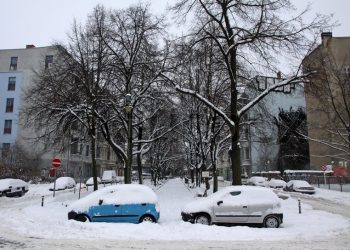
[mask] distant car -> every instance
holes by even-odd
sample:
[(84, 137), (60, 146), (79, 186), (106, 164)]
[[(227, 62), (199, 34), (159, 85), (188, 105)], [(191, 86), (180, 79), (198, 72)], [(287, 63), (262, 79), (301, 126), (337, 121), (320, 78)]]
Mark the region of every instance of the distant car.
[(54, 184), (55, 186), (55, 191), (69, 189), (74, 188), (76, 185), (76, 183), (74, 179), (70, 177), (60, 177), (56, 179), (56, 186), (55, 183), (51, 183), (49, 187), (49, 190), (52, 191), (54, 190)]
[(29, 190), (28, 188), (28, 184), (22, 180), (18, 179), (14, 179), (9, 178), (5, 179), (1, 179), (0, 182), (0, 197), (6, 195), (4, 196), (10, 197), (19, 196), (19, 197), (25, 194)]
[(282, 180), (278, 179), (271, 179), (268, 184), (268, 185), (270, 188), (279, 189), (284, 189), (286, 186), (286, 182)]
[(248, 185), (256, 186), (260, 186), (265, 187), (266, 185), (266, 179), (264, 177), (258, 176), (252, 176), (254, 177), (250, 177), (247, 182)]
[[(94, 185), (93, 178), (92, 176), (91, 178), (89, 178), (86, 182), (86, 186), (90, 186)], [(97, 178), (97, 183), (100, 184), (101, 183), (101, 179), (98, 177)]]
[(103, 184), (116, 182), (116, 176), (117, 178), (116, 171), (114, 170), (105, 170), (103, 173), (101, 181), (102, 184), (103, 182)]
[(315, 188), (308, 183), (307, 181), (301, 180), (290, 180), (286, 185), (285, 190), (288, 191), (301, 192), (299, 193), (314, 194), (315, 192)]
[(102, 189), (95, 191), (89, 195), (77, 201), (70, 205), (70, 211), (68, 214), (68, 219), (72, 219), (83, 222), (127, 222), (131, 223), (152, 222), (157, 222), (159, 218), (160, 214), (157, 197), (153, 190), (146, 186), (137, 184), (119, 184), (106, 187)]
[(85, 183), (76, 183), (76, 188), (79, 189), (79, 188), (82, 189), (86, 189), (87, 187)]
[(204, 198), (199, 198), (196, 200), (191, 202), (184, 207), (181, 214), (184, 221), (188, 221), (192, 223), (196, 223), (208, 225), (215, 224), (260, 224), (265, 227), (274, 228), (278, 228), (283, 221), (283, 214), (281, 208), (281, 204), (279, 199), (271, 189), (261, 187), (243, 186), (228, 186), (209, 196)]

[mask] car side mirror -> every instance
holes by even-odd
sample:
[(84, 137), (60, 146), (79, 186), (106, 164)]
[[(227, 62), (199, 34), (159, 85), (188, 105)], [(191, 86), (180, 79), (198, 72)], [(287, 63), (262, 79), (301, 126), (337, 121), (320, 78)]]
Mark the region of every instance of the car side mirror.
[(218, 200), (217, 205), (220, 206), (220, 204), (224, 203), (222, 202), (224, 201), (219, 201)]
[(99, 200), (99, 205), (102, 205), (103, 204), (103, 200)]

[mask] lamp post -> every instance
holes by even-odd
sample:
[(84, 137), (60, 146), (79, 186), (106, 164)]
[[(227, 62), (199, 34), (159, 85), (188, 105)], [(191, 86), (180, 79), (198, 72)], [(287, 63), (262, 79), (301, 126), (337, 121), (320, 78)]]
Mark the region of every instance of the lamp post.
[(129, 92), (125, 97), (125, 110), (127, 114), (127, 159), (125, 171), (124, 175), (125, 179), (125, 183), (129, 184), (130, 182), (131, 184), (131, 176), (132, 156), (132, 147), (133, 149), (132, 142), (132, 112), (133, 108), (131, 104), (131, 95)]

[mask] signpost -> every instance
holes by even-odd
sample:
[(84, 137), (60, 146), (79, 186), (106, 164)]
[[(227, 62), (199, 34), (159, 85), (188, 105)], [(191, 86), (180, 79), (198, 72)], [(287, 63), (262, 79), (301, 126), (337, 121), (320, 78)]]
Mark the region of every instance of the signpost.
[(55, 176), (54, 184), (53, 197), (55, 197), (56, 182), (57, 176), (57, 170), (61, 165), (61, 160), (58, 158), (54, 158), (52, 161), (52, 165), (53, 169), (52, 169), (54, 172), (54, 178)]

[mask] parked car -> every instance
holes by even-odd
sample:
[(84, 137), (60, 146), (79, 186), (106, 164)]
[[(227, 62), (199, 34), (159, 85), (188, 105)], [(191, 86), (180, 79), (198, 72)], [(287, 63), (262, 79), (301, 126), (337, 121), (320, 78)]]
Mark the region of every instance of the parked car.
[(82, 191), (82, 189), (86, 189), (87, 187), (85, 183), (76, 183), (76, 187), (75, 185), (76, 189), (80, 190), (79, 189), (79, 187)]
[(301, 180), (290, 180), (286, 185), (285, 190), (288, 191), (301, 192), (299, 193), (314, 194), (315, 192), (315, 188), (308, 183), (307, 181)]
[(103, 183), (103, 184), (116, 182), (116, 176), (117, 178), (116, 171), (114, 170), (107, 170), (105, 171), (104, 171), (102, 176), (101, 183)]
[(51, 183), (49, 187), (49, 190), (52, 191), (54, 190), (54, 184), (55, 186), (55, 191), (69, 189), (73, 188), (77, 185), (76, 184), (75, 180), (71, 177), (60, 177), (56, 179), (56, 185), (55, 183)]
[(70, 211), (68, 214), (68, 219), (72, 219), (83, 222), (120, 222), (139, 223), (148, 221), (149, 222), (157, 222), (159, 218), (160, 214), (157, 197), (153, 190), (146, 186), (137, 184), (121, 184), (117, 185), (112, 185), (96, 191), (70, 205)]
[(201, 198), (191, 202), (184, 207), (181, 214), (184, 221), (188, 221), (192, 223), (198, 223), (207, 225), (216, 224), (260, 224), (265, 227), (274, 228), (278, 228), (283, 221), (283, 215), (279, 198), (276, 195), (271, 189), (261, 187), (243, 186), (229, 186), (207, 197)]
[(286, 186), (286, 182), (284, 180), (276, 179), (271, 179), (268, 184), (268, 185), (270, 188), (279, 189), (284, 189)]
[(7, 197), (11, 197), (18, 196), (20, 197), (30, 190), (28, 188), (28, 184), (22, 180), (18, 179), (6, 178), (8, 179), (1, 179), (0, 182), (0, 197), (4, 195)]
[[(94, 177), (90, 177), (86, 182), (86, 186), (93, 186), (94, 185), (93, 178)], [(97, 178), (97, 183), (100, 184), (101, 182), (101, 180), (98, 176)]]
[(248, 185), (257, 186), (261, 186), (265, 187), (266, 185), (266, 179), (264, 177), (258, 176), (252, 176), (254, 177), (250, 177), (247, 182)]

